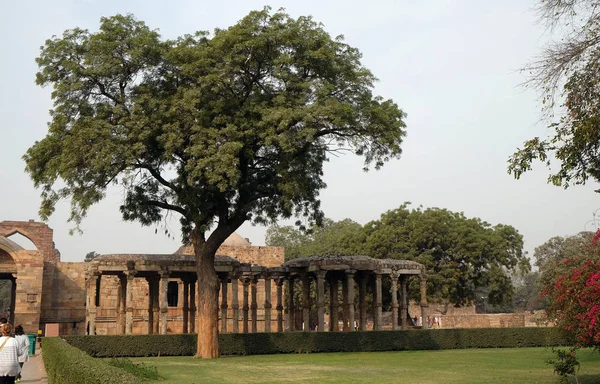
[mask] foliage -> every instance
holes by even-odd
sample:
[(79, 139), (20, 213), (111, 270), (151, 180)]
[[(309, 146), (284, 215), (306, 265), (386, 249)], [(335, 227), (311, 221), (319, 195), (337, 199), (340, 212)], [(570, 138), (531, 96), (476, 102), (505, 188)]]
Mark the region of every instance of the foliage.
[(119, 368), (111, 366), (104, 361), (99, 359), (95, 359), (91, 357), (83, 351), (70, 345), (60, 338), (46, 337), (43, 341), (43, 358), (49, 384), (137, 384), (145, 381)]
[(297, 228), (290, 226), (281, 226), (275, 225), (268, 228), (266, 235), (266, 244), (273, 246), (281, 246), (285, 247), (285, 255), (287, 261), (294, 258), (301, 257), (331, 255), (357, 255), (361, 254), (365, 238), (362, 226), (350, 219), (346, 219), (336, 222), (330, 219), (324, 219), (321, 225), (314, 226), (308, 231), (303, 231)]
[(283, 12), (266, 9), (252, 12), (233, 26), (210, 33), (203, 31), (164, 41), (158, 33), (130, 15), (102, 18), (99, 33), (76, 28), (46, 41), (37, 60), (40, 69), (36, 79), (40, 86), (52, 85), (54, 106), (47, 136), (32, 146), (24, 156), (26, 167), (36, 187), (42, 188), (41, 218), (48, 219), (59, 199), (71, 199), (71, 220), (77, 227), (92, 205), (102, 200), (110, 183), (124, 188), (124, 201), (120, 208), (123, 218), (149, 226), (161, 222), (167, 213), (179, 215), (184, 240), (192, 243), (197, 257), (199, 288), (199, 327), (205, 335), (198, 352), (205, 357), (216, 357), (218, 283), (213, 259), (220, 244), (244, 222), (265, 223), (280, 217), (305, 216), (310, 224), (322, 220), (318, 192), (324, 188), (323, 164), (331, 154), (348, 151), (364, 157), (364, 169), (379, 168), (387, 161), (399, 157), (405, 131), (404, 114), (393, 101), (373, 95), (374, 75), (360, 63), (360, 51), (329, 35), (320, 24), (307, 17), (292, 18)]
[(552, 347), (552, 352), (556, 355), (556, 359), (548, 359), (547, 363), (554, 366), (554, 372), (560, 376), (563, 383), (568, 383), (568, 377), (571, 375), (576, 375), (576, 371), (580, 369), (580, 364), (576, 356), (577, 347), (572, 347), (567, 350)]
[[(536, 137), (525, 142), (523, 148), (518, 149), (509, 160), (508, 172), (518, 179), (532, 167), (532, 163), (536, 160), (544, 162), (549, 169), (554, 159), (561, 165), (552, 167), (559, 170), (550, 173), (548, 182), (566, 188), (572, 185), (584, 184), (590, 179), (600, 182), (600, 131), (597, 126), (600, 115), (600, 100), (598, 62), (600, 55), (600, 3), (596, 0), (540, 0), (538, 9), (543, 20), (562, 33), (545, 50), (540, 58), (525, 68), (530, 75), (528, 83), (542, 92), (545, 109), (549, 116), (552, 135), (544, 139)], [(558, 120), (554, 120), (555, 98), (557, 92), (564, 101)]]
[(84, 262), (89, 262), (96, 258), (96, 257), (101, 255), (94, 251), (90, 251), (92, 252), (87, 253), (84, 259)]
[(586, 260), (597, 258), (600, 254), (600, 245), (593, 244), (594, 232), (581, 232), (576, 235), (563, 237), (557, 236), (553, 237), (535, 249), (534, 254), (534, 263), (539, 272), (539, 278), (535, 290), (540, 292), (539, 302), (546, 304), (548, 297), (541, 294), (543, 290), (553, 286), (559, 277), (569, 273), (572, 267), (582, 265)]
[(156, 367), (152, 366), (142, 363), (137, 364), (128, 359), (120, 358), (115, 358), (108, 360), (108, 364), (115, 367), (119, 368), (141, 379), (156, 380), (160, 378)]
[[(567, 345), (573, 342), (554, 328), (498, 328), (444, 329), (413, 331), (328, 332), (295, 332), (275, 333), (219, 334), (220, 354), (225, 355), (241, 355), (283, 353), (333, 352), (353, 352), (401, 350), (450, 349), (475, 348), (506, 348)], [(94, 357), (190, 356), (195, 353), (196, 334), (180, 335), (168, 335), (102, 336), (64, 336), (67, 342)]]
[[(486, 288), (488, 303), (497, 304), (511, 300), (512, 286), (510, 273), (529, 271), (529, 262), (523, 251), (523, 239), (516, 229), (511, 226), (500, 224), (493, 226), (477, 218), (467, 218), (464, 214), (438, 208), (424, 208), (409, 209), (407, 202), (396, 209), (383, 213), (379, 219), (365, 225), (366, 240), (365, 245), (365, 253), (376, 258), (388, 258), (414, 260), (425, 265), (428, 276), (428, 296), (457, 305), (473, 302), (477, 297), (477, 288)], [(418, 290), (415, 285), (411, 290), (415, 295)]]
[[(592, 347), (600, 349), (600, 261), (594, 260), (586, 260), (582, 266), (573, 266), (568, 273), (558, 278), (554, 284), (548, 287), (544, 293), (551, 299), (547, 310), (548, 316), (556, 321), (557, 326), (567, 330), (574, 335), (579, 345)], [(570, 265), (571, 260), (567, 260), (565, 264)]]

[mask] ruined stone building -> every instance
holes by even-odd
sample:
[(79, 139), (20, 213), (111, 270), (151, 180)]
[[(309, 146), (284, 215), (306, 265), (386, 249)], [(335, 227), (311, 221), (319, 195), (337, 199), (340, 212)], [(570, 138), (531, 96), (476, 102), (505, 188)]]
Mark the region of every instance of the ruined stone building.
[[(58, 324), (60, 334), (157, 334), (196, 332), (196, 267), (192, 249), (188, 246), (181, 247), (172, 254), (123, 254), (101, 255), (90, 262), (62, 262), (53, 242), (53, 231), (45, 224), (32, 221), (26, 222), (0, 221), (0, 279), (11, 281), (10, 321), (23, 326), (27, 332), (35, 332), (49, 324)], [(382, 292), (382, 281), (388, 278), (391, 284), (392, 329), (407, 329), (407, 286), (410, 278), (415, 277), (420, 281), (421, 300), (417, 308), (424, 319), (427, 313), (426, 280), (423, 265), (405, 260), (378, 260), (364, 256), (303, 258), (284, 263), (284, 249), (280, 247), (253, 246), (235, 232), (218, 250), (214, 266), (220, 280), (219, 326), (220, 332), (276, 332), (300, 330), (337, 331), (367, 330), (367, 317), (372, 319), (369, 329), (383, 329), (382, 296), (391, 292)], [(37, 249), (27, 251), (8, 238), (17, 233), (30, 240)], [(372, 287), (373, 302), (367, 306), (367, 286)], [(311, 298), (311, 292), (316, 292), (316, 300)], [(326, 312), (333, 314), (330, 320)]]

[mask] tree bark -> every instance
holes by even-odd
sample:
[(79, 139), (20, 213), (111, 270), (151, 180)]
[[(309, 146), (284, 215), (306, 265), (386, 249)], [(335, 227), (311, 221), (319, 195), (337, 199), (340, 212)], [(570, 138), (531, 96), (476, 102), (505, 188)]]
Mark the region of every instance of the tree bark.
[(211, 359), (219, 357), (218, 336), (218, 277), (214, 268), (214, 261), (216, 252), (219, 247), (211, 247), (203, 238), (203, 236), (193, 231), (191, 235), (191, 238), (194, 249), (197, 267), (197, 302), (198, 320), (197, 318), (198, 329), (197, 327), (198, 340), (196, 357)]

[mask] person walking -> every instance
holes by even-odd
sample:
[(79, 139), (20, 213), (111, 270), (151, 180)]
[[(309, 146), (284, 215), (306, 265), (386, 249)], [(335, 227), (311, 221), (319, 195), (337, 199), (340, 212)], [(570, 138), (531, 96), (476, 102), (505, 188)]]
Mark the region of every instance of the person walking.
[(20, 372), (20, 366), (18, 362), (19, 351), (17, 341), (11, 336), (13, 329), (12, 325), (6, 322), (0, 329), (2, 335), (0, 338), (0, 384), (14, 384), (17, 376)]
[(20, 371), (15, 381), (18, 384), (21, 380), (21, 374), (22, 368), (25, 362), (29, 361), (29, 352), (30, 342), (28, 337), (24, 333), (23, 326), (19, 325), (15, 327), (15, 339), (18, 344), (18, 360), (20, 367)]

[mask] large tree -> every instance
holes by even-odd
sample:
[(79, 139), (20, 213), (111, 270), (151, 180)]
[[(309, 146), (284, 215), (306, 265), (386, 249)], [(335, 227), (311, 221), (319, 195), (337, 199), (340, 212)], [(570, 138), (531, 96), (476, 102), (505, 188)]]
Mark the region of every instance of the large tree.
[(268, 245), (285, 247), (285, 258), (288, 260), (300, 257), (332, 255), (341, 255), (345, 256), (362, 254), (365, 237), (362, 226), (350, 219), (346, 219), (336, 222), (330, 219), (324, 219), (320, 225), (315, 225), (308, 231), (304, 231), (296, 227), (275, 225), (268, 227), (265, 240)]
[(523, 147), (518, 149), (509, 160), (508, 172), (518, 179), (525, 172), (531, 169), (533, 162), (537, 160), (544, 162), (549, 168), (554, 165), (547, 181), (555, 185), (566, 187), (575, 184), (584, 184), (590, 179), (596, 182), (600, 181), (600, 91), (598, 85), (600, 81), (600, 0), (539, 0), (538, 10), (542, 21), (548, 25), (552, 31), (556, 31), (557, 39), (550, 43), (539, 58), (525, 68), (530, 77), (526, 83), (541, 92), (544, 104), (545, 115), (552, 133), (546, 138), (536, 137), (525, 142)]
[(403, 204), (399, 208), (383, 213), (379, 219), (365, 225), (366, 237), (365, 247), (366, 253), (374, 257), (414, 260), (425, 265), (428, 276), (428, 290), (432, 297), (443, 302), (462, 305), (474, 302), (477, 298), (478, 288), (485, 288), (488, 302), (495, 305), (511, 300), (512, 290), (511, 274), (529, 269), (529, 262), (523, 251), (523, 238), (513, 226), (499, 224), (494, 226), (477, 218), (467, 218), (464, 214), (438, 208), (423, 208), (409, 209), (408, 204)]
[(214, 268), (215, 253), (224, 240), (244, 222), (265, 223), (280, 217), (305, 216), (310, 224), (322, 218), (318, 194), (323, 187), (323, 164), (332, 152), (351, 151), (365, 158), (365, 169), (381, 167), (387, 160), (400, 157), (400, 146), (405, 133), (404, 114), (394, 102), (372, 95), (375, 78), (360, 62), (360, 51), (331, 36), (310, 17), (292, 18), (282, 11), (272, 12), (268, 9), (252, 12), (230, 28), (182, 36), (174, 40), (162, 40), (158, 33), (130, 15), (102, 18), (99, 32), (75, 29), (46, 41), (38, 58), (37, 84), (53, 86), (54, 106), (47, 136), (29, 149), (23, 159), (36, 187), (42, 187), (41, 218), (48, 219), (59, 199), (71, 199), (71, 219), (77, 226), (92, 205), (102, 200), (109, 185), (118, 184), (126, 194), (120, 209), (124, 219), (150, 225), (162, 221), (167, 211), (179, 214), (184, 240), (193, 244), (197, 264), (198, 286), (198, 357), (213, 358), (218, 356), (217, 323), (218, 280)]

